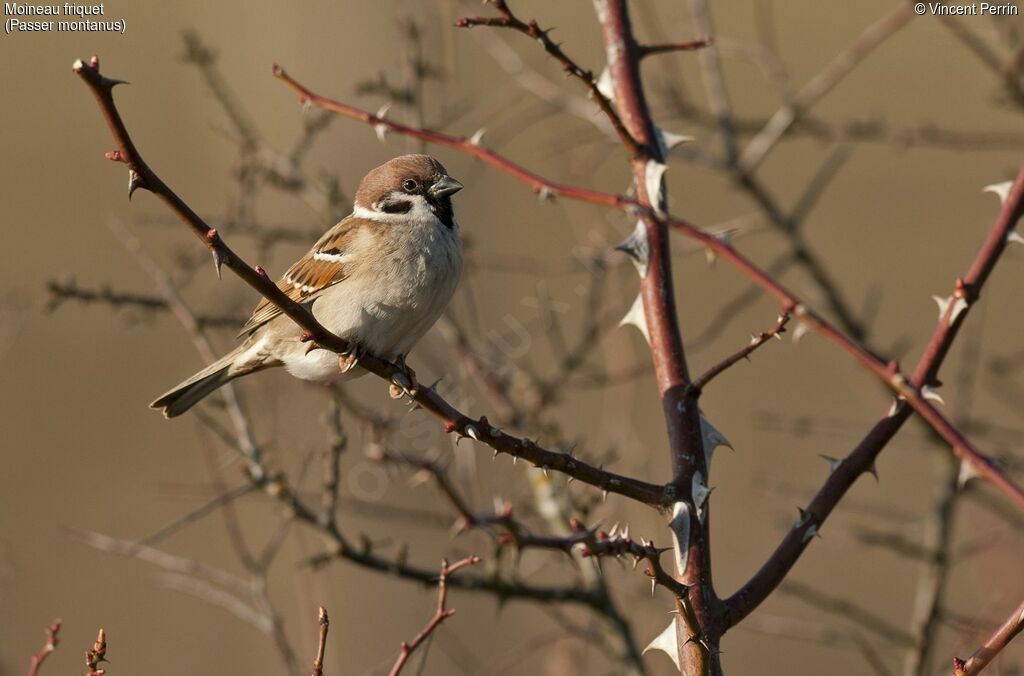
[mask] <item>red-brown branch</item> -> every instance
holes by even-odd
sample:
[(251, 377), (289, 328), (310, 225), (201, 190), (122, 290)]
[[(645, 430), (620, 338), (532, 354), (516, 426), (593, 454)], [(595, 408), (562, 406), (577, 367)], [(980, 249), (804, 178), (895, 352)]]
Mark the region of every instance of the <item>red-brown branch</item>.
[(438, 585), (438, 599), (435, 613), (418, 635), (410, 642), (402, 642), (400, 653), (388, 675), (397, 676), (405, 666), (409, 658), (418, 647), (434, 632), (439, 625), (455, 613), (455, 609), (447, 608), (447, 578), (461, 568), (479, 563), (481, 559), (477, 556), (471, 556), (450, 565), (446, 561), (442, 561)]
[[(152, 191), (175, 212), (212, 253), (217, 267), (226, 266), (299, 325), (305, 332), (304, 339), (316, 347), (342, 353), (350, 350), (347, 341), (331, 333), (316, 320), (310, 311), (284, 294), (262, 268), (250, 266), (227, 245), (216, 230), (212, 228), (166, 185), (146, 163), (132, 141), (110, 94), (117, 82), (100, 75), (98, 58), (87, 64), (78, 60), (73, 68), (94, 94), (119, 149), (108, 154), (109, 159), (127, 164), (133, 178), (133, 187)], [(522, 458), (537, 466), (564, 473), (584, 483), (655, 506), (663, 506), (671, 502), (664, 487), (610, 472), (583, 462), (571, 454), (548, 451), (535, 442), (510, 435), (489, 424), (486, 417), (472, 418), (458, 410), (432, 389), (410, 382), (407, 370), (369, 354), (360, 357), (359, 365), (386, 380), (399, 383), (413, 400), (442, 420), (447, 432), (473, 438), (499, 452)], [(368, 116), (367, 121), (378, 118)]]
[(47, 640), (43, 647), (35, 654), (31, 658), (28, 676), (37, 676), (41, 666), (50, 654), (54, 652), (58, 645), (59, 641), (59, 631), (61, 627), (61, 619), (55, 619), (48, 627), (46, 631)]
[(780, 338), (790, 320), (790, 315), (787, 311), (779, 315), (776, 323), (769, 329), (752, 336), (750, 343), (711, 367), (704, 373), (690, 383), (687, 394), (692, 397), (698, 397), (706, 386), (716, 377), (740, 361), (748, 358), (753, 353), (772, 338)]
[(1024, 630), (1024, 601), (1012, 611), (1012, 612), (994, 633), (965, 661), (954, 657), (954, 676), (972, 676), (981, 672), (992, 660), (995, 656), (1005, 648), (1010, 641)]
[[(872, 468), (878, 455), (910, 417), (911, 407), (901, 404), (893, 413), (884, 415), (832, 473), (804, 511), (805, 517), (789, 531), (775, 551), (750, 580), (726, 601), (729, 627), (735, 625), (761, 603), (784, 579), (807, 546), (811, 529), (818, 529), (857, 479)], [(937, 383), (937, 375), (965, 320), (1006, 247), (1009, 235), (1024, 212), (1024, 168), (1019, 173), (996, 220), (965, 276), (955, 285), (954, 293), (968, 294), (969, 304), (951, 321), (952, 307), (940, 318), (910, 380), (910, 386), (918, 390), (923, 386)], [(999, 471), (985, 459), (983, 467)]]
[(647, 103), (640, 71), (641, 49), (634, 38), (627, 0), (596, 0), (595, 6), (601, 28), (615, 103), (631, 135), (643, 144), (648, 153), (632, 160), (633, 183), (637, 201), (642, 210), (641, 220), (647, 253), (640, 289), (655, 375), (662, 403), (672, 470), (672, 488), (680, 507), (675, 518), (686, 518), (690, 523), (673, 529), (678, 551), (676, 577), (687, 589), (686, 598), (679, 601), (683, 621), (677, 623), (679, 654), (684, 673), (720, 673), (717, 659), (721, 606), (712, 582), (710, 535), (710, 507), (705, 498), (701, 504), (693, 494), (696, 477), (709, 477), (699, 410), (694, 399), (688, 397), (690, 380), (675, 302), (671, 255), (671, 239), (666, 219), (661, 216), (667, 212), (667, 192), (663, 177), (653, 186), (650, 179), (652, 168), (665, 163), (664, 150)]

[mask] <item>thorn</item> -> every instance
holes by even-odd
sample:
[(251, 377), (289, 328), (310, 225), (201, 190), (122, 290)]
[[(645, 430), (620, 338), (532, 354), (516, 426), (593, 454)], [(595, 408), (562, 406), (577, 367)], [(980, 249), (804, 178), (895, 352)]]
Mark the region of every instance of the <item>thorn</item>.
[(224, 260), (223, 261), (223, 256), (220, 252), (220, 250), (216, 248), (212, 250), (212, 254), (214, 262), (215, 267), (215, 271), (219, 280), (222, 280), (222, 273), (221, 271)]
[(820, 457), (825, 460), (829, 467), (829, 473), (830, 475), (835, 472), (838, 467), (842, 464), (843, 460), (830, 456), (823, 454), (819, 454), (819, 458)]
[(941, 395), (939, 395), (935, 387), (926, 385), (921, 388), (921, 395), (924, 399), (933, 401), (939, 404), (946, 405)]
[(646, 232), (646, 228), (642, 220), (638, 220), (634, 229), (630, 235), (613, 249), (623, 252), (630, 257), (641, 277), (645, 277), (649, 259), (649, 245)]
[(389, 103), (384, 105), (377, 111), (375, 118), (380, 121), (373, 124), (374, 131), (379, 141), (384, 142), (389, 131), (388, 125), (383, 122), (386, 118), (388, 112), (391, 106)]
[(482, 142), (486, 132), (486, 128), (480, 128), (471, 136), (468, 142), (472, 145), (479, 147), (482, 147)]
[(257, 265), (255, 268), (256, 273), (262, 277), (267, 278), (268, 276), (267, 272), (261, 266)]
[(111, 150), (103, 155), (109, 160), (117, 162), (127, 163), (127, 159), (121, 150)]
[(982, 192), (990, 192), (996, 194), (999, 198), (1001, 204), (1005, 203), (1013, 183), (1012, 181), (1008, 181), (986, 186), (982, 189)]
[(867, 471), (873, 475), (877, 482), (881, 481), (880, 480), (877, 468), (876, 462), (872, 462), (870, 466)]
[(798, 343), (802, 337), (806, 335), (810, 331), (810, 327), (804, 322), (800, 322), (798, 321), (792, 335), (794, 343)]
[(938, 296), (932, 297), (938, 306), (939, 310), (939, 319), (942, 320), (949, 311), (949, 324), (953, 323), (957, 318), (968, 306), (966, 299), (956, 293), (946, 298)]
[(145, 188), (142, 178), (134, 169), (129, 169), (129, 183), (128, 198), (131, 199), (135, 191), (140, 187)]
[(651, 593), (652, 599), (655, 595), (656, 586), (657, 582), (656, 579), (652, 577), (651, 580)]
[(542, 185), (534, 189), (540, 201), (550, 201), (554, 199), (555, 195), (551, 188), (545, 185)]
[(129, 84), (127, 81), (123, 80), (109, 78), (101, 76), (101, 86), (108, 90), (112, 89), (118, 85), (125, 84)]

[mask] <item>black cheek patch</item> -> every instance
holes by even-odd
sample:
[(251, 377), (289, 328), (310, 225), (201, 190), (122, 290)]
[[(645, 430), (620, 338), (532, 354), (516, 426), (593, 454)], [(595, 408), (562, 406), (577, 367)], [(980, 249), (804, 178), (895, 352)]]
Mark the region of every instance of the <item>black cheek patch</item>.
[(404, 214), (410, 212), (412, 205), (411, 201), (401, 200), (394, 200), (392, 201), (384, 201), (380, 203), (379, 207), (381, 211), (391, 214)]

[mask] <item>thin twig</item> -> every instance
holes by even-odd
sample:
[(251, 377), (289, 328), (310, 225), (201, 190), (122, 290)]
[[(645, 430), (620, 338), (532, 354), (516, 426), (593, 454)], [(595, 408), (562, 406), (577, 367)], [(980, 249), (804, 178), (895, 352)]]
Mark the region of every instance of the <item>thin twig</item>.
[(752, 336), (750, 343), (731, 355), (711, 367), (703, 374), (692, 381), (689, 387), (689, 396), (696, 398), (713, 379), (740, 361), (749, 358), (752, 353), (772, 338), (781, 339), (781, 334), (786, 330), (786, 326), (790, 320), (790, 315), (785, 312), (780, 314), (775, 324), (769, 329)]
[(59, 643), (59, 633), (61, 626), (61, 619), (55, 619), (47, 628), (46, 633), (47, 639), (45, 644), (37, 653), (32, 656), (28, 672), (28, 676), (37, 676), (41, 666), (50, 654), (54, 652)]
[(692, 40), (644, 45), (638, 45), (639, 55), (640, 58), (661, 54), (682, 51), (691, 51), (704, 48), (710, 45), (713, 40), (709, 37)]
[(312, 669), (311, 676), (323, 676), (323, 665), (330, 622), (326, 609), (320, 605), (318, 614), (319, 634), (318, 648)]
[(447, 585), (449, 576), (453, 574), (461, 568), (479, 563), (481, 559), (477, 556), (471, 556), (449, 565), (447, 561), (442, 561), (438, 584), (438, 594), (436, 612), (421, 632), (410, 642), (402, 642), (400, 653), (390, 671), (388, 676), (397, 676), (405, 666), (409, 658), (418, 647), (436, 630), (439, 625), (454, 614), (455, 610), (447, 607)]

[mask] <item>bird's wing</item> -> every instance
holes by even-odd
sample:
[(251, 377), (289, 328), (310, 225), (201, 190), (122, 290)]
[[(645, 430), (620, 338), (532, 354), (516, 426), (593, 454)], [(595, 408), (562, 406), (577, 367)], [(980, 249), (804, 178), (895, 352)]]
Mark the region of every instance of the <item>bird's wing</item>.
[[(296, 302), (304, 302), (312, 300), (327, 289), (345, 280), (351, 272), (353, 262), (351, 251), (353, 241), (366, 226), (377, 225), (370, 221), (350, 215), (328, 230), (310, 250), (290, 267), (278, 281), (277, 286)], [(257, 305), (239, 335), (248, 334), (280, 314), (281, 310), (264, 298)]]

